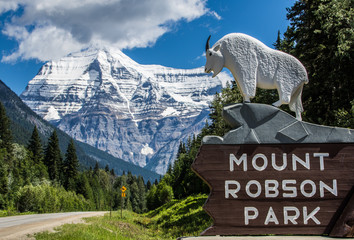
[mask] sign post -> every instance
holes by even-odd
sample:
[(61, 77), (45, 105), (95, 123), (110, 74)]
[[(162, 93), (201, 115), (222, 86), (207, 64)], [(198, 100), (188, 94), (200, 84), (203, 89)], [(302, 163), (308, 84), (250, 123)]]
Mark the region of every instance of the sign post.
[[(192, 166), (193, 170), (209, 185), (211, 192), (205, 204), (204, 209), (214, 220), (214, 224), (203, 232), (202, 235), (251, 235), (274, 234), (285, 235), (289, 234), (328, 235), (334, 237), (353, 237), (354, 226), (354, 132), (347, 129), (332, 128), (295, 121), (291, 123), (294, 129), (287, 129), (287, 125), (283, 123), (270, 118), (263, 106), (255, 106), (261, 125), (247, 124), (248, 119), (235, 119), (235, 116), (241, 117), (242, 113), (252, 117), (252, 111), (240, 110), (241, 114), (224, 113), (224, 117), (232, 117), (242, 130), (232, 130), (222, 138), (214, 136), (206, 137)], [(285, 120), (281, 112), (272, 116)], [(329, 140), (341, 138), (350, 140), (345, 142)], [(267, 131), (261, 128), (267, 123), (271, 126)], [(262, 120), (262, 111), (267, 117), (267, 121)], [(248, 141), (248, 143), (243, 142), (238, 145), (237, 141)], [(312, 138), (316, 141), (309, 140), (303, 143), (308, 138)], [(273, 140), (271, 131), (275, 132)], [(277, 123), (272, 126), (271, 121)], [(254, 128), (248, 130), (249, 125)]]
[(212, 191), (204, 209), (214, 218), (214, 225), (205, 231), (204, 235), (226, 235), (289, 234), (313, 234), (317, 235), (328, 234), (341, 215), (339, 211), (343, 202), (349, 201), (352, 194), (352, 188), (354, 181), (354, 144), (348, 144), (309, 144), (304, 146), (294, 144), (293, 145), (203, 145), (192, 168), (210, 185)]
[(126, 196), (126, 195), (125, 191), (128, 189), (124, 186), (122, 186), (120, 190), (122, 191), (121, 196), (121, 217), (122, 219), (122, 215), (123, 203), (123, 198), (127, 197)]

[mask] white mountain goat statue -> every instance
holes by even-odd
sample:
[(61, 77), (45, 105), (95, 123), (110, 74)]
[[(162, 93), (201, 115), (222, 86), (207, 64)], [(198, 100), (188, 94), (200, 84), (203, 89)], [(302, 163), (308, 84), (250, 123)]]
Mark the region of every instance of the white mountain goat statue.
[(210, 35), (206, 44), (206, 59), (205, 72), (209, 73), (213, 70), (213, 78), (225, 67), (229, 69), (236, 81), (238, 87), (243, 97), (244, 102), (249, 102), (256, 95), (256, 88), (269, 89), (277, 89), (279, 96), (279, 100), (272, 105), (278, 107), (284, 104), (288, 104), (291, 111), (295, 112), (297, 120), (301, 120), (301, 112), (303, 112), (301, 97), (303, 85), (308, 83), (308, 79), (306, 70), (299, 60), (292, 56), (283, 52), (269, 48), (264, 44), (258, 40), (245, 34), (235, 33), (226, 35), (215, 43), (211, 49), (209, 45)]

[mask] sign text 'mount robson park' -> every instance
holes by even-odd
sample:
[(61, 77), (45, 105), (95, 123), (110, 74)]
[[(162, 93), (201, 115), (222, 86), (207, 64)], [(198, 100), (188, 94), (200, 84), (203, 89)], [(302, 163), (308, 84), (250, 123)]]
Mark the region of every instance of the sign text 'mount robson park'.
[(214, 225), (205, 231), (204, 235), (282, 234), (329, 234), (341, 214), (338, 210), (350, 194), (354, 180), (354, 144), (264, 144), (260, 145), (254, 144), (235, 145), (217, 144), (215, 145), (203, 145), (192, 167), (211, 187), (211, 194), (204, 208), (214, 218)]
[[(316, 185), (313, 181), (308, 179), (303, 181), (300, 185), (300, 189), (297, 188), (295, 179), (286, 179), (282, 180), (280, 185), (278, 180), (266, 179), (263, 186), (258, 180), (252, 180), (248, 181), (245, 187), (245, 191), (248, 197), (256, 198), (260, 196), (263, 190), (266, 198), (282, 197), (287, 198), (292, 198), (297, 197), (299, 190), (304, 197), (313, 197), (316, 193)], [(297, 171), (297, 166), (298, 164), (311, 171), (311, 162), (309, 153), (305, 153), (304, 160), (294, 154), (291, 154), (291, 165), (290, 170)], [(239, 182), (235, 180), (225, 180), (225, 198), (233, 197), (234, 198), (238, 198), (237, 193), (241, 190), (241, 186)], [(230, 153), (229, 160), (229, 168), (230, 172), (235, 171), (235, 165), (239, 166), (243, 164), (243, 171), (247, 171), (247, 167), (248, 157), (246, 153), (242, 154), (239, 159), (232, 153)], [(251, 162), (254, 169), (258, 171), (263, 171), (267, 169), (268, 165), (268, 160), (267, 156), (261, 153), (253, 155)], [(276, 154), (271, 152), (271, 167), (277, 171), (282, 171), (287, 168), (288, 160), (288, 154), (283, 153), (281, 165), (277, 165)], [(328, 190), (337, 197), (337, 183), (336, 179), (333, 179), (332, 187), (329, 186), (322, 181), (320, 181), (320, 196), (324, 198), (324, 189)], [(320, 166), (320, 170), (324, 172), (324, 157), (328, 157), (330, 153), (314, 153), (313, 156), (318, 158)], [(310, 184), (310, 192), (306, 192), (305, 185)], [(280, 187), (283, 191), (282, 195), (279, 194), (279, 189)], [(251, 189), (254, 184), (255, 192), (251, 192)], [(233, 184), (235, 188), (230, 188)]]

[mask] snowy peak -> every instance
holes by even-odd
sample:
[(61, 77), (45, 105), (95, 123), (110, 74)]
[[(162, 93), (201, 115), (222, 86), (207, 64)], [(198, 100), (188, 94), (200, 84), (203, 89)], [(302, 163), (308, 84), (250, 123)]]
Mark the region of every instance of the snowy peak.
[[(224, 83), (231, 80), (230, 75), (220, 73), (218, 77), (213, 78), (203, 72), (203, 68), (189, 69), (175, 69), (157, 65), (141, 65), (136, 62), (117, 49), (105, 48), (90, 48), (83, 51), (71, 54), (57, 61), (52, 61), (45, 64), (37, 75), (29, 83), (27, 88), (20, 96), (27, 105), (43, 118), (52, 122), (73, 137), (106, 151), (118, 157), (142, 166), (148, 164), (160, 173), (164, 173), (169, 162), (173, 161), (179, 142), (190, 134), (198, 132), (205, 122), (208, 106), (217, 90), (218, 92)], [(152, 159), (158, 163), (150, 163)]]

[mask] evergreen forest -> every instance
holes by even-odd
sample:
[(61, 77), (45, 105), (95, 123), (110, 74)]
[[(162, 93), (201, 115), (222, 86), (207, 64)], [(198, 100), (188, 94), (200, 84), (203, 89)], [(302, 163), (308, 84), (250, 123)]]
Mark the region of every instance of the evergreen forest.
[[(117, 209), (121, 207), (140, 213), (146, 210), (145, 194), (151, 186), (151, 181), (144, 182), (143, 177), (134, 175), (130, 172), (117, 176), (114, 171), (106, 165), (104, 169), (100, 168), (97, 161), (94, 168), (85, 169), (79, 162), (74, 141), (70, 141), (64, 154), (60, 150), (57, 133), (54, 129), (47, 142), (47, 146), (43, 146), (37, 129), (35, 126), (27, 146), (15, 143), (10, 128), (10, 121), (6, 114), (4, 106), (0, 103), (0, 203), (1, 215), (10, 215), (19, 212), (30, 212), (41, 213), (71, 211), (104, 210)], [(127, 189), (127, 198), (122, 199), (120, 189), (124, 185)]]

